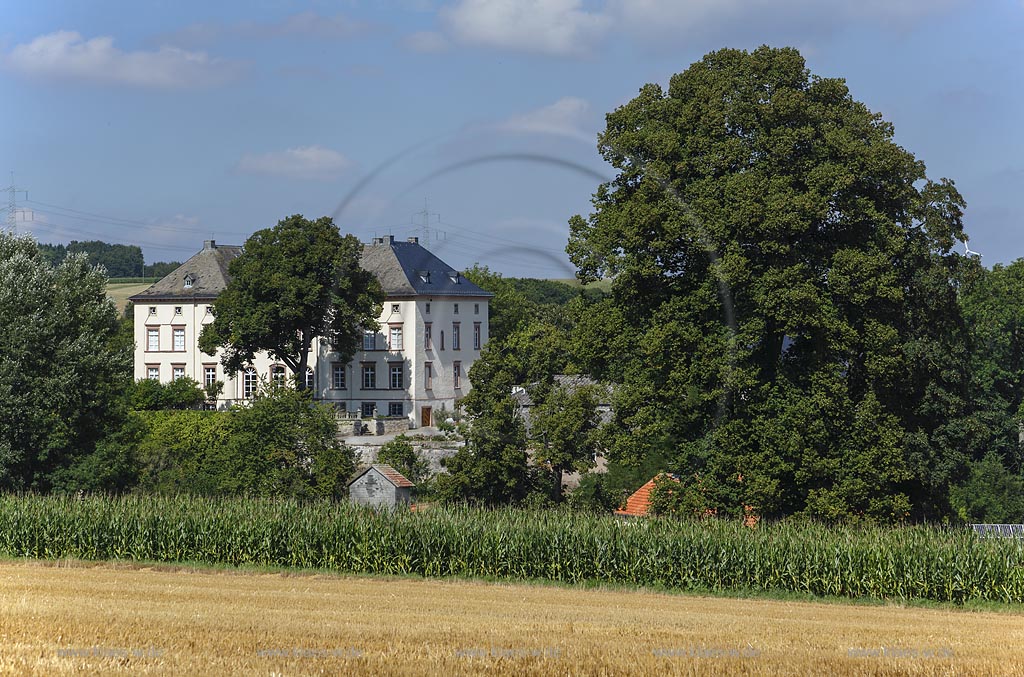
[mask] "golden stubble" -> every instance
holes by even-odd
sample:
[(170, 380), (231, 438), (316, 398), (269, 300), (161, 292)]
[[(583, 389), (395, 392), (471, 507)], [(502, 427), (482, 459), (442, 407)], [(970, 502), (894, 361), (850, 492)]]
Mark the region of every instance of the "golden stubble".
[(0, 671), (11, 674), (254, 674), (306, 675), (321, 674), (454, 675), (469, 674), (580, 675), (710, 674), (719, 675), (1024, 675), (1024, 615), (950, 610), (716, 598), (623, 591), (457, 581), (352, 578), (330, 575), (297, 575), (160, 567), (0, 562)]

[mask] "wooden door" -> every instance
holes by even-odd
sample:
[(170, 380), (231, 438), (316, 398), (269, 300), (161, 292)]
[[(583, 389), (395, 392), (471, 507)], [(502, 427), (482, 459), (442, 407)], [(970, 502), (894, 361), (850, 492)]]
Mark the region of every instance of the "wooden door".
[(421, 408), (421, 425), (428, 428), (431, 424), (431, 418), (432, 408), (425, 406)]

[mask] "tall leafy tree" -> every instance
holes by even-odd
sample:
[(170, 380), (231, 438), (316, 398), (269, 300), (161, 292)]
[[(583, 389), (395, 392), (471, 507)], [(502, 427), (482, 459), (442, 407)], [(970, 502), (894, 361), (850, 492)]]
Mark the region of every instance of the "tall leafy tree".
[[(314, 339), (325, 339), (344, 361), (354, 354), (364, 329), (375, 329), (384, 295), (374, 275), (360, 267), (362, 244), (352, 235), (342, 236), (330, 217), (310, 221), (301, 215), (294, 215), (278, 222), (275, 227), (257, 231), (246, 242), (242, 253), (229, 266), (230, 282), (214, 303), (214, 322), (204, 327), (199, 340), (200, 349), (212, 356), (220, 347), (225, 351), (221, 363), (232, 376), (253, 360), (257, 352), (265, 350), (289, 367), (297, 375), (305, 374)], [(297, 378), (297, 388), (305, 389), (305, 379)]]
[(49, 490), (56, 475), (93, 451), (98, 441), (120, 422), (122, 411), (118, 397), (131, 381), (131, 341), (118, 332), (118, 312), (105, 294), (106, 276), (81, 254), (70, 255), (55, 267), (45, 260), (32, 238), (0, 234), (0, 488), (11, 490)]
[(965, 239), (961, 219), (964, 202), (950, 180), (928, 181), (923, 163), (893, 141), (893, 126), (852, 98), (843, 80), (811, 75), (797, 50), (763, 47), (751, 52), (721, 49), (672, 77), (668, 89), (646, 84), (636, 98), (609, 114), (598, 148), (618, 175), (597, 189), (590, 218), (572, 217), (568, 251), (584, 282), (607, 276), (614, 280), (604, 313), (592, 315), (578, 327), (576, 343), (593, 346), (579, 358), (599, 375), (622, 381), (615, 424), (605, 440), (614, 459), (639, 463), (648, 456), (674, 457), (671, 470), (687, 476), (700, 472), (721, 512), (752, 505), (765, 514), (805, 512), (823, 517), (862, 515), (880, 519), (929, 518), (948, 513), (948, 487), (967, 462), (961, 444), (970, 423), (966, 334), (956, 301), (956, 281), (963, 259), (951, 251), (955, 241)]
[(599, 392), (596, 386), (554, 385), (530, 413), (530, 434), (533, 444), (533, 460), (550, 469), (552, 482), (552, 498), (557, 502), (563, 499), (563, 479), (566, 472), (586, 473), (594, 467), (598, 450), (596, 432), (601, 421), (598, 409)]

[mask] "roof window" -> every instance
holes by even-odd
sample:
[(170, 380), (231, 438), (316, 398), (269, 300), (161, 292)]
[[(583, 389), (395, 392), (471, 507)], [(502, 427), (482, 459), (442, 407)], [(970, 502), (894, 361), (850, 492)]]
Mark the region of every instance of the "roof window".
[(192, 287), (195, 281), (195, 277), (191, 274), (187, 274), (184, 278), (183, 282), (184, 288), (188, 289)]

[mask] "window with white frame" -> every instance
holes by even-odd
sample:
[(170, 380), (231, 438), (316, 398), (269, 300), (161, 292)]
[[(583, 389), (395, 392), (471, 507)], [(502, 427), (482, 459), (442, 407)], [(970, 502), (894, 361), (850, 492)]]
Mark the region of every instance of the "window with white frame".
[(159, 381), (159, 366), (151, 365), (147, 367), (147, 379)]
[(475, 322), (473, 329), (473, 346), (474, 350), (481, 350), (481, 323)]
[(282, 365), (273, 365), (270, 372), (272, 381), (278, 385), (282, 385), (285, 383), (286, 375), (286, 368)]
[(204, 365), (204, 385), (207, 387), (212, 387), (216, 383), (217, 377), (217, 370), (215, 365)]
[(185, 351), (185, 329), (180, 327), (176, 327), (172, 329), (173, 343), (173, 351)]
[(332, 389), (337, 390), (341, 390), (346, 389), (346, 368), (344, 364), (340, 363), (332, 363)]
[(159, 351), (159, 328), (153, 327), (149, 327), (147, 330), (147, 351)]
[(312, 391), (315, 387), (315, 377), (313, 369), (311, 367), (307, 367), (305, 374), (305, 388)]
[(371, 351), (376, 349), (376, 333), (372, 331), (366, 330), (363, 334), (363, 351)]
[(177, 380), (185, 377), (185, 369), (184, 365), (172, 365), (172, 380)]
[(391, 417), (400, 417), (404, 415), (404, 403), (400, 402), (389, 402), (389, 406), (388, 415)]
[(460, 331), (461, 327), (459, 322), (453, 322), (452, 335), (452, 350), (461, 350), (461, 344)]
[(362, 389), (376, 389), (376, 365), (371, 363), (364, 363), (362, 366)]
[(389, 337), (390, 341), (390, 351), (399, 351), (403, 350), (403, 329), (401, 325), (392, 325), (389, 327), (390, 333)]
[(243, 398), (252, 398), (257, 393), (259, 382), (258, 375), (254, 367), (249, 367), (245, 369), (243, 376)]
[(461, 388), (461, 362), (455, 361), (453, 364), (453, 387), (457, 389)]
[(188, 289), (192, 287), (194, 283), (194, 279), (191, 275), (187, 275), (184, 277), (183, 284), (184, 288)]
[(400, 389), (404, 388), (403, 365), (400, 363), (389, 365), (390, 387), (392, 389)]

